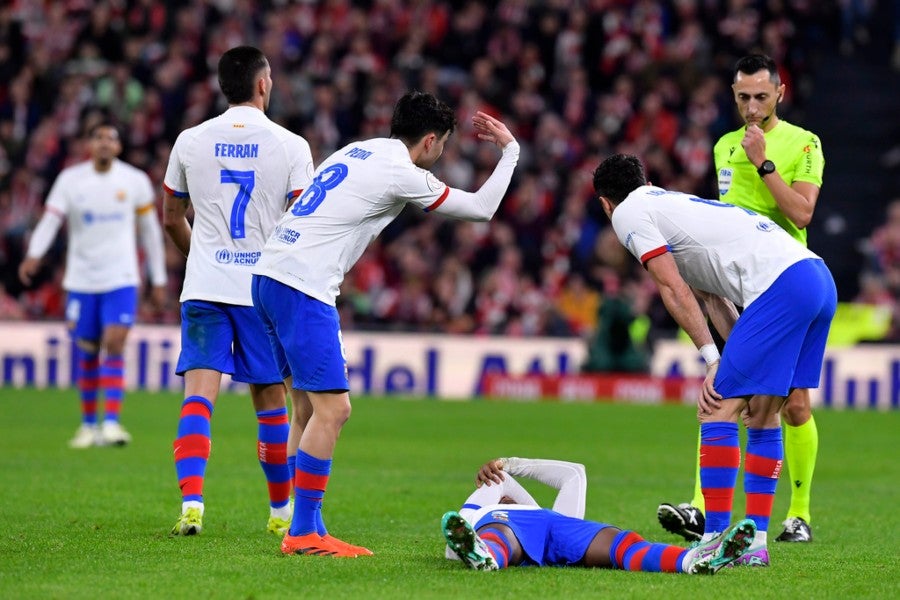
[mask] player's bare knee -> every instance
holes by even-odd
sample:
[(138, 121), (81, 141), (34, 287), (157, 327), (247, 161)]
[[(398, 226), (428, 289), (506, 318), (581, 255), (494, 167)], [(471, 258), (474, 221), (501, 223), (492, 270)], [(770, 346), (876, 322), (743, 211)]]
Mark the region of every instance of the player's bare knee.
[(781, 413), (784, 420), (787, 424), (795, 427), (805, 424), (811, 417), (811, 410), (808, 404), (786, 403), (782, 409)]
[(100, 344), (99, 340), (88, 340), (81, 338), (76, 338), (75, 341), (76, 346), (82, 351), (88, 354), (95, 354), (99, 353), (100, 349)]

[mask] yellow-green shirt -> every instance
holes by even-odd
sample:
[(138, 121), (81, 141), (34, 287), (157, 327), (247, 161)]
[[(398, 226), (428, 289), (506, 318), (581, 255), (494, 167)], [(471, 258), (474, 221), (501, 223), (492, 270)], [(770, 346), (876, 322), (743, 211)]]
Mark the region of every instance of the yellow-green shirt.
[[(781, 212), (774, 198), (741, 146), (745, 131), (744, 127), (721, 136), (714, 148), (714, 158), (718, 179), (719, 200), (746, 208), (772, 219), (802, 244), (807, 245), (807, 234), (805, 229), (800, 229)], [(789, 186), (796, 181), (809, 182), (821, 187), (824, 167), (824, 156), (819, 138), (813, 133), (781, 120), (769, 131), (764, 134), (766, 143), (766, 157), (776, 165), (777, 171)]]

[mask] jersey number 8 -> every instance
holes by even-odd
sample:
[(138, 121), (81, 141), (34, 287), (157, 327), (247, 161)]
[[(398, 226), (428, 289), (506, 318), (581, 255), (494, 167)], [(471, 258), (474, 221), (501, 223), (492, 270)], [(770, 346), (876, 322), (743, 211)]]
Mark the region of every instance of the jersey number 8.
[(343, 181), (348, 176), (348, 166), (342, 163), (336, 163), (324, 169), (315, 177), (307, 189), (294, 204), (291, 210), (292, 214), (299, 217), (312, 214), (321, 204), (325, 200), (327, 192), (333, 189)]

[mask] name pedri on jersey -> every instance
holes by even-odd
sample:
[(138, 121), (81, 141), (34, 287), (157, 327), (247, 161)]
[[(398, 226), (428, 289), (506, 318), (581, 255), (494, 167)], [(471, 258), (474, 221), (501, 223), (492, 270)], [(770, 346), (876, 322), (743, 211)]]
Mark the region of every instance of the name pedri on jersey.
[(190, 251), (187, 259), (185, 280), (180, 300), (203, 300), (248, 306), (252, 305), (250, 286), (252, 274), (266, 241), (290, 200), (305, 188), (314, 170), (310, 148), (305, 140), (269, 120), (262, 111), (252, 107), (237, 106), (230, 108), (221, 115), (182, 132), (173, 147), (164, 181), (166, 191), (176, 197), (190, 198), (194, 211)]
[(405, 145), (399, 139), (377, 138), (349, 144), (335, 153), (319, 166), (311, 184), (282, 217), (265, 247), (263, 254), (254, 272), (279, 281), (327, 304), (334, 305), (345, 274), (361, 255), (369, 243), (410, 203), (426, 210), (436, 208), (447, 196), (450, 189), (427, 170), (415, 166)]
[(618, 238), (628, 250), (643, 263), (666, 252), (671, 252), (684, 280), (693, 287), (725, 297), (737, 305), (747, 307), (761, 294), (790, 266), (804, 259), (819, 257), (799, 243), (770, 219), (740, 207), (647, 185), (634, 190), (613, 212), (612, 223)]
[(66, 218), (68, 234), (67, 262), (63, 286), (66, 290), (95, 293), (105, 292), (128, 286), (136, 286), (140, 282), (137, 258), (136, 210), (154, 205), (155, 196), (149, 177), (142, 171), (119, 160), (114, 160), (109, 171), (98, 173), (90, 160), (63, 170), (53, 184), (46, 202), (46, 210)]

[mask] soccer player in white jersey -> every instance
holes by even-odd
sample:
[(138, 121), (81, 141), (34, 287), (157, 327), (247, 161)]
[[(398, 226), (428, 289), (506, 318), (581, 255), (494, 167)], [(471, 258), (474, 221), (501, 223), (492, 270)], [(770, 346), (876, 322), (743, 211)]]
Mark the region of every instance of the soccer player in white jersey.
[[(165, 178), (165, 228), (177, 247), (187, 256), (186, 274), (181, 296), (182, 346), (176, 371), (185, 377), (185, 393), (174, 448), (176, 472), (182, 495), (182, 513), (171, 533), (178, 535), (193, 535), (201, 532), (204, 507), (203, 488), (211, 441), (210, 422), (224, 372), (236, 381), (248, 383), (258, 423), (257, 454), (268, 484), (270, 511), (267, 530), (280, 535), (286, 532), (290, 517), (291, 466), (288, 459), (289, 430), (285, 387), (261, 321), (252, 304), (250, 292), (251, 272), (269, 235), (290, 201), (304, 189), (314, 169), (308, 142), (269, 120), (265, 115), (273, 84), (268, 60), (259, 49), (243, 45), (224, 52), (218, 64), (218, 81), (230, 107), (222, 114), (181, 133), (173, 146)], [(193, 226), (185, 216), (190, 204), (194, 210)]]
[[(783, 455), (779, 410), (792, 389), (818, 387), (828, 330), (836, 308), (835, 282), (824, 262), (768, 218), (743, 208), (647, 185), (641, 163), (635, 156), (613, 155), (599, 165), (593, 175), (594, 188), (621, 243), (645, 266), (657, 285), (667, 309), (699, 349), (708, 369), (697, 406), (701, 428), (700, 479), (707, 512), (703, 542), (725, 530), (730, 520), (737, 473), (741, 460), (737, 424), (743, 410), (747, 434), (744, 483), (747, 517), (756, 523), (757, 535), (753, 545), (737, 564), (769, 565), (766, 535)], [(705, 302), (711, 320), (726, 342), (721, 358), (694, 292)], [(738, 318), (735, 304), (745, 308)]]
[[(77, 348), (77, 385), (81, 400), (82, 422), (69, 446), (84, 449), (96, 445), (126, 445), (132, 438), (119, 422), (125, 384), (123, 353), (128, 334), (135, 320), (140, 280), (136, 228), (140, 228), (140, 239), (145, 252), (152, 285), (151, 300), (160, 307), (164, 305), (167, 277), (164, 259), (164, 245), (151, 181), (145, 173), (117, 158), (122, 148), (117, 128), (110, 121), (102, 121), (91, 127), (88, 140), (89, 160), (64, 169), (53, 184), (46, 202), (45, 211), (33, 233), (24, 259), (19, 268), (19, 277), (26, 286), (30, 284), (62, 224), (66, 222), (68, 239), (66, 264), (63, 286), (67, 293), (66, 318)], [(104, 394), (102, 426), (98, 424), (98, 392), (101, 388)]]
[(332, 154), (319, 166), (310, 185), (278, 223), (254, 271), (253, 301), (265, 321), (281, 371), (290, 387), (296, 409), (307, 417), (296, 459), (294, 512), (290, 530), (282, 543), (281, 552), (350, 557), (371, 553), (367, 549), (342, 542), (328, 533), (320, 514), (337, 438), (351, 411), (348, 376), (335, 300), (344, 276), (369, 244), (408, 204), (456, 218), (483, 221), (492, 218), (505, 194), (518, 159), (519, 145), (503, 123), (481, 112), (472, 119), (479, 138), (501, 147), (503, 153), (493, 173), (476, 193), (449, 188), (427, 170), (438, 160), (456, 124), (452, 109), (429, 93), (409, 92), (398, 101), (392, 117), (390, 138), (378, 138), (352, 143)]
[[(494, 570), (516, 566), (580, 566), (592, 568), (611, 568), (631, 571), (697, 574), (713, 574), (740, 558), (754, 540), (755, 526), (751, 520), (743, 520), (708, 542), (690, 548), (646, 541), (638, 534), (609, 524), (584, 519), (587, 479), (583, 465), (564, 461), (512, 457), (495, 459), (482, 466), (476, 476), (476, 489), (465, 501), (459, 511), (449, 511), (442, 517), (441, 526), (447, 543), (445, 554), (448, 558), (461, 560), (467, 567), (477, 570)], [(529, 478), (559, 490), (551, 509), (542, 508), (517, 480), (516, 476)]]

